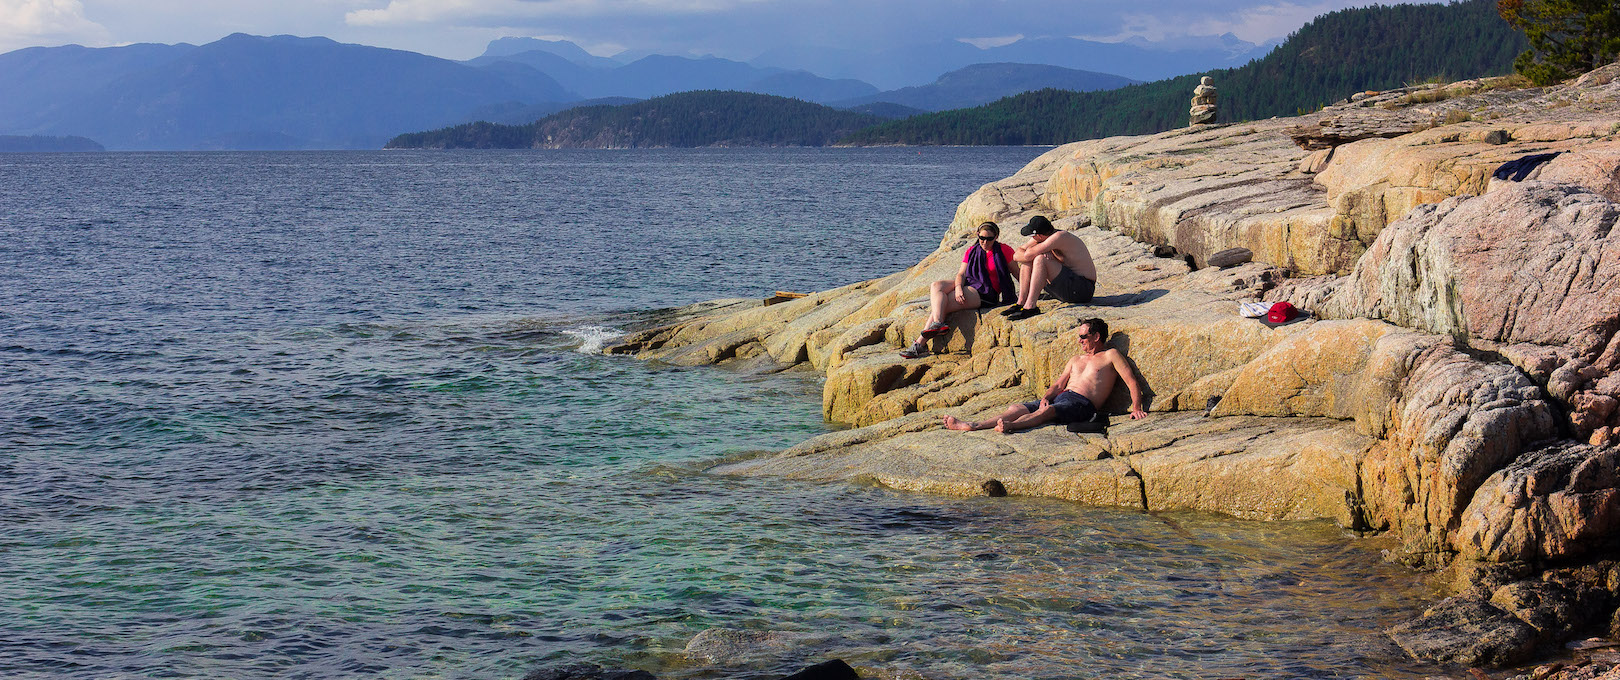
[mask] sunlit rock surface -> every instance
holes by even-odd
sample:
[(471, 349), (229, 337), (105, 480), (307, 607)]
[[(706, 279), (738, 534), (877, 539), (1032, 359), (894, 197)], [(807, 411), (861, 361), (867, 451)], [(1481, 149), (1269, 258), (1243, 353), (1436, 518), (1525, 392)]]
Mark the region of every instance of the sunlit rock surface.
[[(802, 365), (825, 373), (824, 416), (855, 428), (822, 436), (781, 453), (720, 466), (719, 473), (878, 483), (901, 489), (972, 496), (995, 479), (1010, 493), (1145, 510), (1205, 510), (1247, 519), (1329, 519), (1356, 531), (1390, 533), (1401, 542), (1391, 559), (1455, 575), (1458, 598), (1390, 634), (1416, 657), (1462, 663), (1511, 664), (1570, 631), (1587, 608), (1612, 619), (1620, 578), (1542, 587), (1559, 570), (1616, 554), (1620, 514), (1615, 468), (1620, 427), (1620, 205), (1620, 64), (1552, 89), (1499, 90), (1482, 81), (1367, 95), (1307, 116), (1073, 143), (1045, 153), (1012, 177), (986, 185), (963, 201), (936, 250), (907, 271), (771, 306), (733, 304), (630, 336), (610, 351), (683, 365), (728, 364), (763, 371)], [(1009, 235), (1036, 213), (1085, 240), (1099, 267), (1098, 297), (1087, 306), (1043, 302), (1046, 314), (1015, 323), (993, 313), (957, 312), (929, 358), (907, 361), (896, 353), (923, 329), (929, 283), (952, 276), (978, 223), (995, 219)], [(1078, 347), (1074, 329), (1093, 315), (1105, 319), (1148, 390), (1150, 417), (1137, 422), (1117, 415), (1107, 434), (1083, 435), (1052, 426), (1012, 435), (943, 431), (941, 415), (980, 420), (1039, 394)], [(1291, 301), (1314, 316), (1275, 328), (1237, 315), (1239, 301)], [(1521, 183), (1490, 178), (1494, 167), (1525, 154), (1563, 152)], [(1209, 255), (1230, 248), (1248, 248), (1254, 261), (1227, 268), (1206, 267)], [(1102, 409), (1121, 415), (1130, 403), (1121, 385)], [(1174, 246), (1175, 257), (1154, 257), (1153, 246)]]

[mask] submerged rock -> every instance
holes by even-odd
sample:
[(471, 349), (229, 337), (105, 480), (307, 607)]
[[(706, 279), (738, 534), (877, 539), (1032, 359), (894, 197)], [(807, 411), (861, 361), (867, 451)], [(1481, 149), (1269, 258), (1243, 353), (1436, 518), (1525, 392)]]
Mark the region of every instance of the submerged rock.
[(1485, 601), (1453, 597), (1424, 612), (1417, 620), (1391, 628), (1387, 633), (1401, 648), (1416, 658), (1443, 663), (1452, 663), (1467, 666), (1503, 666), (1519, 662), (1529, 657), (1538, 642), (1537, 632), (1530, 626)]
[(656, 676), (645, 671), (633, 670), (608, 670), (592, 664), (572, 664), (561, 666), (537, 669), (523, 676), (523, 680), (656, 680)]
[(746, 661), (779, 657), (816, 642), (817, 638), (806, 634), (780, 631), (732, 629), (719, 627), (702, 630), (689, 641), (682, 654), (689, 659), (705, 663), (724, 666), (740, 665)]

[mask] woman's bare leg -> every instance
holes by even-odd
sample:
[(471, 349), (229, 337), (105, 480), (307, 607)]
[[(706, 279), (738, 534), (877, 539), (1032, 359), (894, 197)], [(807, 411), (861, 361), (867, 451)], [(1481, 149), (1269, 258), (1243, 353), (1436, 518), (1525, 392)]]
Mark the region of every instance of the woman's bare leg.
[(930, 288), (930, 312), (927, 322), (931, 325), (941, 322), (948, 313), (944, 311), (946, 304), (954, 301), (955, 281), (935, 281)]
[[(956, 286), (954, 281), (935, 281), (930, 288), (930, 313), (925, 328), (941, 323), (952, 313), (966, 309), (977, 309), (980, 305), (980, 297), (977, 291), (970, 286), (963, 289), (964, 302), (958, 303), (955, 298)], [(919, 336), (915, 342), (924, 342), (925, 338)]]

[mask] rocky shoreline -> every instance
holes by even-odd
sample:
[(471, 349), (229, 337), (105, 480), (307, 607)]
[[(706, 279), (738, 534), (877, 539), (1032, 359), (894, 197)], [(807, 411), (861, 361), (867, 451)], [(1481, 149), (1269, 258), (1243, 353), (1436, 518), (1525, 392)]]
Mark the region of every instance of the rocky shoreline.
[[(1331, 519), (1347, 529), (1396, 537), (1390, 558), (1434, 573), (1455, 594), (1388, 634), (1415, 658), (1465, 666), (1507, 667), (1552, 652), (1574, 635), (1620, 636), (1620, 485), (1620, 231), (1620, 64), (1553, 88), (1512, 90), (1496, 80), (1361, 94), (1312, 115), (1073, 143), (1047, 152), (1012, 177), (986, 185), (962, 202), (936, 250), (907, 271), (769, 306), (751, 300), (707, 303), (678, 322), (632, 334), (606, 351), (683, 365), (723, 364), (759, 371), (806, 367), (825, 373), (824, 416), (853, 426), (770, 456), (719, 466), (716, 473), (875, 481), (894, 488), (969, 495), (995, 480), (1009, 493), (1152, 511), (1191, 509), (1250, 519)], [(1101, 273), (1097, 299), (1015, 323), (995, 314), (957, 312), (931, 358), (907, 361), (895, 353), (925, 324), (927, 285), (950, 276), (980, 221), (1019, 225), (1039, 213), (1086, 240)], [(1011, 436), (943, 431), (940, 416), (984, 417), (1043, 388), (1077, 348), (1071, 329), (1090, 315), (1106, 319), (1151, 393), (1150, 417), (1087, 436), (1051, 427)], [(1239, 301), (1292, 301), (1315, 318), (1274, 328), (1237, 315)], [(1495, 167), (1528, 154), (1561, 153), (1522, 182), (1491, 179)], [(1208, 266), (1212, 255), (1233, 248), (1249, 249), (1254, 261), (1225, 268)], [(1117, 414), (1127, 405), (1122, 389), (1103, 407)]]

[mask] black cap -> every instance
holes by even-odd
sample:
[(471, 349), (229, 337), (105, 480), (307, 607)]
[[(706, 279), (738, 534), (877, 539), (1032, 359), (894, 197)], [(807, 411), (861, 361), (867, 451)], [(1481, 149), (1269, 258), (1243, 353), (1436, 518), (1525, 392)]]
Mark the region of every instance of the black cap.
[(1021, 234), (1027, 236), (1038, 233), (1041, 234), (1049, 234), (1053, 233), (1057, 230), (1046, 217), (1041, 215), (1036, 215), (1030, 219), (1028, 223), (1020, 231)]

